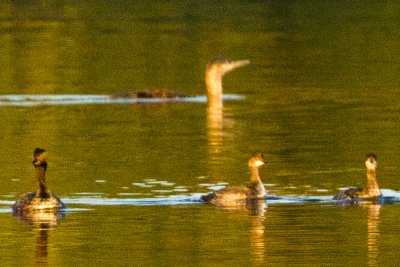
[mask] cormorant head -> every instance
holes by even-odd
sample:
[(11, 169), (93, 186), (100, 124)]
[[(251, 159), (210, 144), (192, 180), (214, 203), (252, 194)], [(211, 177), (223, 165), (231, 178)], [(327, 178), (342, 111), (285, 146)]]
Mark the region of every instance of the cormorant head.
[(250, 64), (250, 60), (239, 60), (235, 61), (225, 57), (221, 56), (220, 56), (215, 59), (209, 62), (207, 65), (206, 71), (209, 72), (213, 72), (219, 76), (221, 77), (226, 73), (234, 69)]
[(257, 153), (255, 154), (250, 158), (248, 163), (249, 167), (259, 167), (265, 164), (263, 154), (261, 153)]
[(366, 155), (366, 162), (365, 162), (367, 169), (375, 169), (377, 165), (377, 160), (376, 162), (377, 157), (376, 154), (372, 153), (370, 153)]
[(46, 156), (45, 150), (41, 148), (36, 148), (33, 153), (32, 160), (32, 164), (36, 167), (42, 167), (46, 168), (47, 167)]
[(249, 64), (251, 62), (248, 60), (242, 60), (234, 61), (224, 57), (219, 57), (214, 60), (208, 63), (206, 70), (205, 80), (209, 104), (217, 104), (222, 105), (222, 92), (223, 94), (222, 79), (224, 74), (236, 68)]

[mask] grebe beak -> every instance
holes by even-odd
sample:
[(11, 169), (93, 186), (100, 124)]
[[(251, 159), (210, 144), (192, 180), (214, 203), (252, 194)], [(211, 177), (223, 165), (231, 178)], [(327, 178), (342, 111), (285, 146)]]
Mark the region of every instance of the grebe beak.
[(36, 148), (33, 153), (32, 158), (32, 163), (36, 166), (40, 165), (41, 163), (46, 161), (46, 154), (45, 150), (40, 148)]
[(255, 166), (257, 167), (261, 166), (265, 164), (265, 162), (260, 160), (258, 160), (255, 162)]

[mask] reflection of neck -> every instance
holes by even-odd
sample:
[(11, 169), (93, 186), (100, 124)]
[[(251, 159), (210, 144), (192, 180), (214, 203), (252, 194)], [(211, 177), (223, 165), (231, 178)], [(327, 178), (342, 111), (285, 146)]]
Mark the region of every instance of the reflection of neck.
[(207, 110), (211, 113), (217, 114), (218, 113), (222, 113), (223, 105), (222, 97), (216, 98), (208, 97), (207, 103), (208, 105)]
[[(265, 264), (265, 251), (264, 228), (264, 222), (265, 218), (262, 213), (262, 215), (255, 216), (251, 216), (250, 235), (251, 254), (252, 260), (256, 266), (260, 265)], [(263, 212), (265, 207), (265, 203), (264, 201), (262, 202), (258, 202), (258, 204), (262, 206), (262, 208)]]
[(367, 170), (367, 190), (366, 190), (369, 197), (379, 197), (381, 194), (378, 184), (376, 180), (376, 170), (372, 168)]
[(219, 164), (221, 155), (220, 154), (223, 149), (223, 114), (222, 103), (216, 102), (216, 103), (208, 101), (207, 110), (207, 137), (208, 147), (209, 165), (210, 169), (209, 171), (209, 175), (214, 176), (220, 172), (220, 166)]
[(49, 226), (47, 224), (43, 223), (42, 223), (39, 228), (38, 235), (36, 238), (36, 263), (41, 266), (47, 266), (48, 260), (47, 243), (48, 245), (48, 230)]
[(37, 178), (37, 186), (36, 193), (39, 197), (43, 198), (47, 198), (48, 196), (48, 195), (45, 184), (45, 177), (46, 167), (40, 166), (41, 167), (36, 167), (35, 170)]
[(368, 265), (371, 266), (378, 266), (379, 258), (378, 259), (379, 251), (378, 249), (379, 225), (380, 210), (381, 206), (379, 205), (368, 205), (368, 221), (367, 219), (368, 235), (367, 237), (368, 241)]

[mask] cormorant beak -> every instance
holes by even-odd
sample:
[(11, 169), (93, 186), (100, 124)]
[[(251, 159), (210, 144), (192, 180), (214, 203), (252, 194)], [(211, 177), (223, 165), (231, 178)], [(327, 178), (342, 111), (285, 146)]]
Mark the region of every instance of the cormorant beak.
[(250, 60), (240, 60), (236, 61), (232, 61), (228, 63), (225, 63), (224, 68), (224, 73), (228, 72), (234, 69), (245, 66), (249, 64), (250, 64)]

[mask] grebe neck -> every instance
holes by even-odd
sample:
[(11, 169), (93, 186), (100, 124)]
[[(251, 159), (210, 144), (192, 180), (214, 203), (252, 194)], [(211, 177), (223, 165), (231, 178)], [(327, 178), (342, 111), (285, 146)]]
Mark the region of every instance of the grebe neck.
[(258, 167), (251, 166), (249, 167), (250, 171), (251, 190), (252, 191), (251, 194), (259, 198), (265, 197), (266, 193), (266, 191), (264, 186), (259, 175), (259, 171)]
[(261, 183), (261, 179), (259, 175), (259, 169), (258, 167), (254, 167), (250, 166), (249, 168), (250, 172), (250, 181), (253, 183)]
[(40, 197), (41, 198), (48, 198), (49, 196), (45, 183), (46, 167), (47, 166), (37, 166), (39, 167), (35, 167), (35, 169), (37, 181), (36, 196)]
[(376, 178), (376, 170), (371, 168), (367, 170), (367, 184), (366, 193), (367, 193), (369, 197), (377, 197), (381, 196), (381, 194)]

